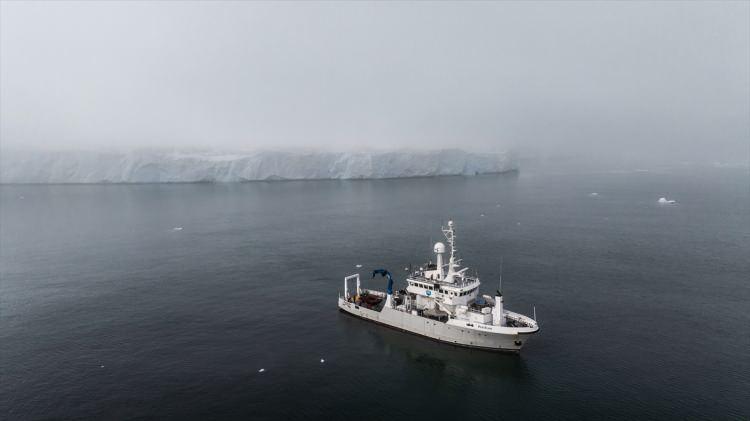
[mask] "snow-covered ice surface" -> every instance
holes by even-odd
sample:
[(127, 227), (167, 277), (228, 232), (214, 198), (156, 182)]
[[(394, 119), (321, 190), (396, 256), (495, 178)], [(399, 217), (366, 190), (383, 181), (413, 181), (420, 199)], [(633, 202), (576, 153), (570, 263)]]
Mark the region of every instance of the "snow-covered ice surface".
[(143, 152), (119, 153), (91, 152), (54, 152), (4, 151), (0, 157), (0, 183), (158, 183), (181, 182), (231, 182), (273, 180), (391, 178), (499, 173), (518, 169), (510, 153), (474, 153), (457, 150), (439, 150), (434, 151), (403, 151), (346, 153), (342, 152), (306, 152), (264, 151), (228, 154), (223, 153)]

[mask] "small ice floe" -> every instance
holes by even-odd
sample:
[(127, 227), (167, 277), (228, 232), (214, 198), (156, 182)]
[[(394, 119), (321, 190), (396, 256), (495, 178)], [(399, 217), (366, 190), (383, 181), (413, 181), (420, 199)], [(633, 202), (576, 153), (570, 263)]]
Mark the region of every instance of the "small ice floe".
[(263, 373), (265, 370), (266, 369), (262, 368), (258, 370), (259, 373)]
[(480, 217), (484, 217), (485, 215), (486, 214), (482, 213), (481, 212)]
[(324, 363), (325, 361), (325, 360), (321, 358), (320, 361), (320, 363)]
[(597, 192), (593, 192), (588, 195), (591, 197), (595, 197), (599, 195)]
[(517, 222), (517, 226), (520, 226), (521, 224), (521, 222)]
[(100, 368), (104, 368), (104, 365), (100, 365)]
[(657, 202), (660, 204), (676, 204), (676, 201), (671, 199), (668, 199), (664, 197), (660, 197)]
[(171, 230), (176, 231), (182, 231), (183, 229), (183, 227), (179, 226), (181, 227), (175, 227)]
[(357, 268), (361, 268), (363, 266), (361, 264), (357, 264), (356, 266)]

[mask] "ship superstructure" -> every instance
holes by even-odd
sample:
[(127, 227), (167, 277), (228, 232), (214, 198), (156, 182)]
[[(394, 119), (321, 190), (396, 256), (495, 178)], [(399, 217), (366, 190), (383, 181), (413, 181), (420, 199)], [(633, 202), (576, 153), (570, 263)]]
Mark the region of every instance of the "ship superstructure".
[[(398, 329), (456, 345), (499, 351), (519, 352), (528, 338), (539, 330), (536, 319), (504, 309), (502, 294), (499, 287), (494, 296), (486, 295), (479, 297), (480, 278), (475, 274), (469, 274), (469, 267), (461, 267), (461, 260), (457, 257), (455, 225), (450, 221), (443, 231), (448, 246), (441, 242), (436, 243), (433, 250), (436, 255), (435, 263), (430, 262), (411, 272), (406, 279), (406, 289), (394, 292), (392, 274), (383, 268), (373, 271), (372, 276), (381, 275), (388, 278), (388, 287), (386, 292), (361, 288), (360, 274), (348, 275), (344, 281), (344, 296), (339, 296), (338, 305), (341, 310), (356, 316)], [(356, 290), (350, 292), (348, 283), (356, 280)], [(448, 263), (444, 263), (444, 256), (449, 247)]]

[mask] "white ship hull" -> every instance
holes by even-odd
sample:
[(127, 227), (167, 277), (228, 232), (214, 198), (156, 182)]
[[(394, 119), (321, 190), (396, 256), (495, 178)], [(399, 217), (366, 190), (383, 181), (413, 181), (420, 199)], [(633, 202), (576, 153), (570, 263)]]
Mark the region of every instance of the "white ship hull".
[(381, 311), (372, 310), (339, 297), (338, 304), (340, 310), (358, 317), (368, 320), (393, 328), (426, 337), (449, 344), (486, 350), (519, 353), (529, 336), (537, 332), (538, 327), (524, 329), (510, 328), (499, 326), (482, 326), (462, 320), (451, 319), (446, 323), (384, 306)]

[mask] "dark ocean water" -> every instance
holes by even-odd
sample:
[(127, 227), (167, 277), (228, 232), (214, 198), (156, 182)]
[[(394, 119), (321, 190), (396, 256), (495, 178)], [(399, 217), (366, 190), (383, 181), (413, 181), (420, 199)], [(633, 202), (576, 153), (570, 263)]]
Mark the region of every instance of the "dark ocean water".
[[(721, 419), (750, 417), (750, 181), (747, 170), (685, 169), (665, 171), (585, 174), (535, 174), (366, 181), (264, 182), (241, 184), (0, 186), (0, 419), (86, 418), (93, 419), (155, 418), (326, 419), (519, 419), (684, 418)], [(362, 272), (383, 266), (397, 272), (431, 257), (431, 244), (441, 238), (439, 225), (450, 217), (457, 222), (459, 252), (484, 280), (483, 293), (494, 291), (502, 257), (506, 307), (529, 315), (535, 305), (542, 331), (516, 356), (455, 348), (354, 319), (337, 311), (336, 300), (343, 278), (362, 263)], [(679, 200), (676, 206), (656, 205), (661, 195)], [(385, 288), (383, 280), (365, 281), (366, 286)]]

